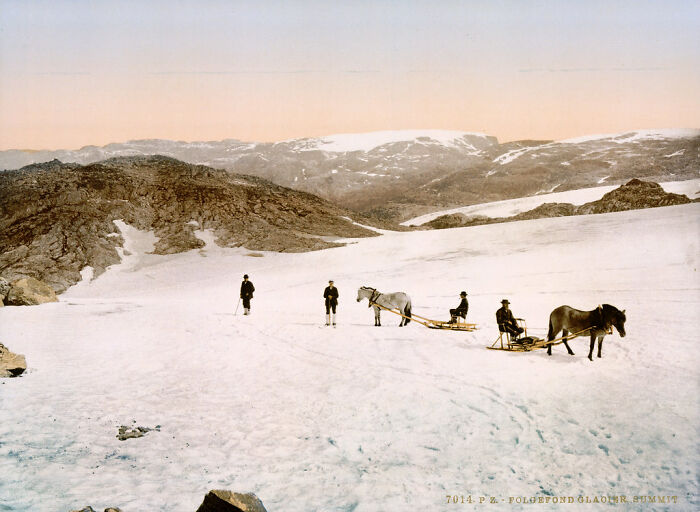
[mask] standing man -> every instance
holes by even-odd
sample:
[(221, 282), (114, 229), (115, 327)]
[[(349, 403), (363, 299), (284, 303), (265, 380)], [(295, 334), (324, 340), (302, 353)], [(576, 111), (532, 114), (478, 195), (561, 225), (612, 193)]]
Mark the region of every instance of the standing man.
[(466, 320), (467, 315), (469, 306), (467, 299), (466, 300), (467, 295), (466, 291), (462, 291), (460, 294), (461, 301), (457, 308), (450, 310), (451, 319), (449, 323), (456, 323), (458, 316)]
[(509, 308), (509, 301), (506, 299), (501, 300), (502, 306), (496, 313), (497, 322), (499, 326), (500, 331), (509, 333), (513, 339), (517, 339), (520, 334), (525, 330), (517, 324), (512, 312)]
[(329, 280), (329, 285), (325, 289), (323, 295), (325, 300), (326, 314), (326, 326), (330, 325), (331, 319), (331, 310), (333, 315), (332, 318), (332, 325), (335, 326), (336, 325), (336, 321), (335, 317), (339, 294), (338, 289), (334, 285), (333, 280)]
[(253, 297), (253, 293), (255, 290), (254, 286), (252, 282), (248, 280), (249, 277), (246, 273), (243, 277), (243, 281), (241, 285), (240, 296), (243, 302), (244, 311), (244, 315), (250, 315), (250, 301)]

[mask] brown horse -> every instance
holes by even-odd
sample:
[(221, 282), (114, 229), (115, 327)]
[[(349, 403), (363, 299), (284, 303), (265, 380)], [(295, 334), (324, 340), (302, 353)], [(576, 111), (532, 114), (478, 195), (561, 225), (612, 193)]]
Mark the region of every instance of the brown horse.
[[(612, 325), (616, 328), (621, 337), (625, 336), (624, 324), (626, 320), (625, 310), (621, 311), (609, 304), (604, 304), (591, 311), (581, 311), (565, 305), (557, 308), (550, 314), (548, 335), (547, 340), (551, 341), (555, 339), (557, 334), (562, 330), (563, 341), (569, 354), (574, 355), (565, 338), (571, 333), (578, 334), (590, 333), (590, 349), (588, 357), (591, 361), (596, 338), (598, 342), (598, 358), (602, 357), (602, 343), (604, 336), (612, 331)], [(551, 342), (547, 347), (547, 353), (551, 356)]]

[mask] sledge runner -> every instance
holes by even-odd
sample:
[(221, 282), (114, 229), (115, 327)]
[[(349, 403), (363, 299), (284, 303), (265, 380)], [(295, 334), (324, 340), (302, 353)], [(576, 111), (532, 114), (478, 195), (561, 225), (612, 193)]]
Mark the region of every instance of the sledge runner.
[(329, 285), (325, 289), (323, 295), (325, 300), (326, 316), (326, 326), (329, 326), (331, 322), (331, 311), (332, 313), (332, 325), (335, 326), (336, 324), (336, 309), (338, 301), (339, 293), (338, 289), (334, 285), (333, 280), (329, 280)]
[(502, 306), (496, 313), (497, 323), (500, 331), (509, 333), (513, 339), (517, 339), (520, 334), (523, 333), (524, 329), (518, 325), (516, 320), (512, 312), (509, 308), (509, 301), (506, 299), (501, 300)]
[(453, 324), (457, 322), (457, 317), (460, 317), (466, 320), (467, 315), (469, 307), (467, 299), (466, 300), (467, 295), (466, 291), (462, 291), (460, 294), (461, 301), (457, 308), (453, 309), (450, 309), (450, 314), (451, 318), (449, 323)]
[(244, 315), (250, 315), (250, 301), (253, 297), (253, 293), (255, 290), (254, 286), (252, 282), (248, 280), (250, 278), (246, 273), (243, 277), (243, 281), (241, 285), (240, 296), (243, 302), (244, 311)]

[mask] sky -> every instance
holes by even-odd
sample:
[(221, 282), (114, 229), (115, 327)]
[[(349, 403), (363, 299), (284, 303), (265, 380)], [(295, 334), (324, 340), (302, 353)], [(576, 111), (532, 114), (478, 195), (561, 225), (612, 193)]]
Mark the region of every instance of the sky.
[(562, 139), (596, 133), (615, 133), (644, 128), (700, 128), (700, 1), (592, 0), (454, 0), (431, 1), (385, 0), (332, 2), (311, 0), (206, 0), (194, 1), (0, 0), (0, 149), (70, 149), (143, 138), (266, 141), (344, 133), (402, 129), (442, 129), (488, 133), (503, 141), (523, 139)]

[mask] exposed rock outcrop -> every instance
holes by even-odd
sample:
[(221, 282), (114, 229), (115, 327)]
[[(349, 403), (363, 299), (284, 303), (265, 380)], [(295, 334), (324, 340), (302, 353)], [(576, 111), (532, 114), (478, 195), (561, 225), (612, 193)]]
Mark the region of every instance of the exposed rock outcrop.
[(197, 512), (267, 512), (259, 498), (254, 494), (250, 493), (242, 494), (224, 490), (211, 490), (205, 497), (203, 502), (197, 510)]
[(0, 307), (1, 307), (9, 292), (10, 288), (10, 284), (7, 280), (2, 277), (0, 277)]
[(440, 229), (480, 225), (565, 216), (595, 214), (685, 204), (693, 202), (687, 196), (683, 195), (665, 192), (661, 186), (655, 183), (634, 179), (626, 184), (606, 194), (599, 200), (587, 203), (578, 207), (569, 203), (545, 203), (531, 210), (507, 218), (500, 217), (494, 218), (483, 216), (473, 216), (469, 217), (460, 213), (443, 215), (423, 224), (425, 228)]
[(122, 157), (84, 166), (54, 161), (0, 173), (0, 271), (7, 279), (34, 277), (48, 283), (59, 293), (81, 279), (80, 270), (89, 265), (98, 277), (108, 266), (120, 262), (116, 248), (123, 245), (124, 241), (113, 221), (119, 219), (139, 229), (153, 231), (158, 238), (155, 248), (157, 255), (180, 252), (205, 245), (195, 235), (194, 221), (199, 228), (213, 231), (218, 245), (230, 247), (242, 246), (252, 250), (300, 252), (337, 246), (333, 238), (376, 236), (374, 232), (359, 227), (349, 219), (351, 213), (317, 197), (278, 186), (259, 178), (234, 174), (200, 165), (192, 165), (162, 156)]
[(57, 297), (52, 287), (41, 281), (30, 277), (17, 280), (11, 283), (10, 290), (5, 300), (6, 304), (15, 306), (32, 305), (36, 305), (58, 301)]
[(606, 194), (599, 200), (587, 203), (576, 208), (576, 215), (604, 213), (685, 204), (692, 202), (687, 196), (666, 192), (658, 183), (648, 182), (637, 179), (633, 179), (624, 185)]
[(13, 353), (6, 347), (0, 343), (0, 378), (13, 377), (21, 375), (27, 368), (25, 356)]

